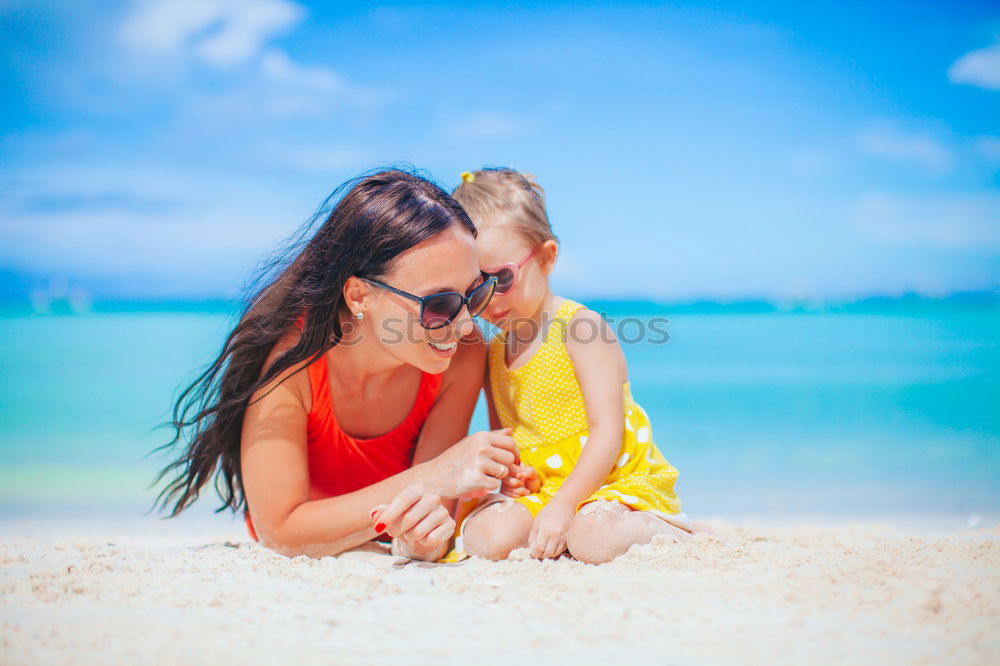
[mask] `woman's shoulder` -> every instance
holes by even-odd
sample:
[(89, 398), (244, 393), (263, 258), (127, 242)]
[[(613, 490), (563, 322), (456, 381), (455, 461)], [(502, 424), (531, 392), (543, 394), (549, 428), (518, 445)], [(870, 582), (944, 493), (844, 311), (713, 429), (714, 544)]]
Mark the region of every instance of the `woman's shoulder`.
[[(252, 396), (251, 400), (257, 400), (272, 392), (279, 386), (299, 400), (307, 411), (311, 408), (311, 396), (309, 378), (306, 369), (309, 364), (308, 359), (294, 364), (284, 370), (262, 387)], [(299, 342), (302, 332), (299, 327), (293, 326), (278, 339), (267, 356), (261, 370), (260, 376), (263, 377), (276, 360)]]

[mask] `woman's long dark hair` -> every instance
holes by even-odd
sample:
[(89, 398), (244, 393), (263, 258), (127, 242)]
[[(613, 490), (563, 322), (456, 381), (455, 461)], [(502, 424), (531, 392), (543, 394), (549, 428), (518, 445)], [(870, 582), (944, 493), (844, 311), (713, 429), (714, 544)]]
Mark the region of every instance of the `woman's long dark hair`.
[[(292, 366), (303, 361), (314, 361), (342, 339), (343, 289), (349, 276), (383, 278), (395, 258), (405, 251), (457, 224), (475, 235), (475, 228), (462, 207), (437, 185), (415, 173), (390, 168), (360, 177), (339, 186), (283, 252), (263, 269), (244, 304), (239, 322), (227, 337), (219, 355), (199, 377), (179, 395), (173, 409), (171, 426), (175, 434), (171, 441), (156, 449), (181, 448), (180, 456), (158, 473), (153, 486), (170, 474), (172, 479), (160, 492), (155, 503), (173, 518), (194, 502), (205, 484), (214, 477), (214, 486), (223, 503), (216, 511), (230, 508), (235, 511), (245, 508), (241, 466), (241, 434), (243, 418), (252, 395)], [(299, 342), (276, 358), (265, 370), (265, 361), (277, 342), (304, 312), (305, 322)], [(309, 233), (319, 220), (323, 222), (310, 238)]]

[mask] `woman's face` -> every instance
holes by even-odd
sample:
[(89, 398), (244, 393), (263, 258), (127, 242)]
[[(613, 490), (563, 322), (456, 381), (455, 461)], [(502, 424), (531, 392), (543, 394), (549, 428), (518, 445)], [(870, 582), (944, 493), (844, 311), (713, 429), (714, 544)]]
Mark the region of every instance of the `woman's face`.
[[(420, 303), (373, 285), (366, 284), (368, 290), (364, 300), (365, 326), (388, 354), (401, 362), (415, 366), (426, 372), (436, 374), (446, 370), (462, 339), (473, 332), (475, 325), (466, 305), (462, 308), (453, 321), (441, 328), (427, 331), (420, 323)], [(482, 282), (474, 237), (466, 229), (455, 226), (415, 246), (397, 257), (390, 272), (380, 280), (397, 289), (419, 296), (449, 291), (467, 294)]]

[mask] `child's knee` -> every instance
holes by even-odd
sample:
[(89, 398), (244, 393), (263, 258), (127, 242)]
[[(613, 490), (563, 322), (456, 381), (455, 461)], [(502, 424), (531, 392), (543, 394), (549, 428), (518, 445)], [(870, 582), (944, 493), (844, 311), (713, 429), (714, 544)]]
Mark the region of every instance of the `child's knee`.
[(598, 530), (586, 529), (571, 529), (567, 536), (567, 548), (571, 556), (577, 560), (589, 564), (602, 564), (610, 561), (623, 552), (619, 544), (602, 537)]
[(485, 559), (496, 560), (506, 559), (510, 552), (517, 548), (526, 546), (532, 522), (531, 513), (518, 503), (511, 501), (504, 501), (489, 506), (468, 519), (463, 531), (463, 540), (464, 548), (468, 553)]
[(567, 537), (567, 547), (571, 555), (577, 560), (591, 564), (600, 564), (608, 562), (627, 550), (637, 540), (629, 527), (627, 520), (629, 509), (616, 502), (601, 501), (588, 504), (581, 508), (571, 524)]
[(604, 511), (588, 503), (575, 517), (567, 534), (567, 547), (571, 555), (579, 561), (591, 564), (599, 564), (607, 562), (614, 558), (619, 552), (613, 539), (608, 539), (612, 535), (609, 529), (611, 516), (605, 515)]

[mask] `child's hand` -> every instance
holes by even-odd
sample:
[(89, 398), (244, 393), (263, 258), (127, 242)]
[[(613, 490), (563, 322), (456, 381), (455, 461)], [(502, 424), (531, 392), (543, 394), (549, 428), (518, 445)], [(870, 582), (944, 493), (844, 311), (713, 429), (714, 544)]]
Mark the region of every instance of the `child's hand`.
[(529, 465), (515, 464), (509, 466), (510, 471), (510, 475), (502, 480), (500, 493), (509, 497), (514, 498), (522, 497), (538, 491), (541, 486), (541, 480), (536, 470)]
[(539, 559), (556, 558), (567, 550), (567, 534), (576, 512), (574, 505), (561, 502), (556, 497), (535, 516), (529, 536), (529, 547), (531, 556)]

